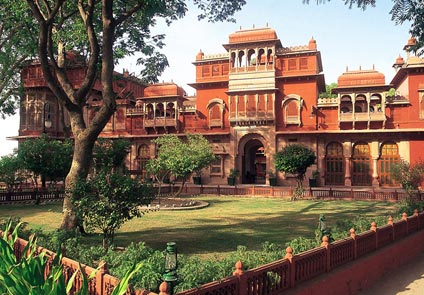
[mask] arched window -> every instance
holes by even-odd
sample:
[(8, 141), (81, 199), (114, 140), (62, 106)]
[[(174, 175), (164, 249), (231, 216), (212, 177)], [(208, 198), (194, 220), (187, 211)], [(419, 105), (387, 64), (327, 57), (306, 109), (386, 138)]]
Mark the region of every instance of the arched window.
[(291, 124), (295, 124), (300, 126), (301, 122), (300, 114), (301, 104), (301, 100), (299, 96), (299, 98), (295, 98), (289, 97), (283, 103), (284, 121), (286, 126)]
[(235, 68), (237, 67), (236, 58), (236, 54), (237, 53), (233, 52), (231, 54), (231, 68)]
[(164, 107), (163, 103), (159, 103), (156, 105), (155, 116), (156, 118), (160, 117), (164, 117), (165, 113), (164, 112)]
[(175, 107), (174, 103), (168, 103), (166, 106), (166, 117), (170, 118), (174, 118), (175, 116)]
[(370, 112), (380, 112), (382, 111), (382, 107), (381, 103), (382, 103), (381, 95), (379, 94), (372, 94), (370, 98)]
[(223, 127), (223, 113), (225, 108), (225, 104), (224, 101), (218, 98), (217, 98), (210, 100), (207, 106), (208, 110), (209, 128), (216, 127)]
[(244, 51), (239, 51), (238, 56), (238, 66), (236, 67), (244, 67), (246, 64), (246, 57)]
[(364, 143), (356, 143), (353, 150), (352, 165), (352, 185), (362, 185), (367, 186), (371, 185), (371, 161), (370, 150), (368, 144)]
[(153, 119), (154, 117), (154, 113), (153, 109), (154, 109), (152, 104), (150, 103), (149, 103), (146, 108), (147, 115), (147, 119)]
[(362, 95), (358, 95), (355, 100), (355, 112), (359, 113), (363, 112), (367, 112), (367, 101), (364, 95), (360, 94)]
[(254, 49), (250, 49), (248, 52), (248, 65), (251, 66), (255, 66), (257, 63), (255, 50)]
[(260, 50), (259, 48), (257, 60), (258, 64), (263, 65), (265, 64), (266, 58), (265, 54), (265, 50), (261, 48)]
[(392, 176), (393, 166), (400, 163), (400, 157), (398, 151), (398, 147), (395, 143), (390, 142), (384, 143), (381, 147), (381, 156), (379, 160), (379, 170), (380, 184), (383, 186), (395, 186), (399, 184), (396, 181)]
[(326, 185), (344, 185), (344, 164), (343, 147), (340, 143), (336, 142), (331, 142), (327, 147), (326, 152), (326, 156), (325, 160), (326, 162), (325, 181)]
[(352, 107), (352, 101), (350, 96), (348, 95), (343, 95), (341, 98), (340, 108), (340, 112), (343, 113), (351, 113), (353, 108)]
[(138, 168), (140, 175), (144, 176), (143, 177), (147, 176), (146, 167), (146, 165), (150, 158), (150, 153), (149, 148), (146, 144), (142, 144), (138, 149), (137, 157), (138, 163)]
[(419, 111), (419, 117), (420, 119), (424, 119), (424, 93), (422, 92), (420, 92), (419, 103), (420, 106)]

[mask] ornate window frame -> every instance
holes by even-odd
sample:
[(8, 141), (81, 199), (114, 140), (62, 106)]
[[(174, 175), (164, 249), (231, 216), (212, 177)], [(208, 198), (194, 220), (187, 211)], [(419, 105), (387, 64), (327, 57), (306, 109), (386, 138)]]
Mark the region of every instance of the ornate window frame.
[[(290, 94), (285, 97), (282, 102), (282, 107), (284, 122), (285, 127), (288, 125), (297, 125), (300, 127), (302, 126), (301, 113), (301, 111), (303, 107), (303, 100), (299, 95), (295, 94)], [(292, 103), (296, 103), (297, 105), (297, 115), (293, 116), (289, 116), (288, 113), (288, 106)]]
[[(222, 99), (216, 98), (210, 100), (209, 101), (206, 107), (207, 107), (208, 111), (208, 123), (209, 129), (212, 129), (212, 127), (217, 127), (224, 128), (224, 117), (225, 103)], [(216, 108), (214, 107), (218, 107), (220, 112), (220, 118), (216, 119), (212, 119), (212, 116), (211, 116), (213, 108)]]

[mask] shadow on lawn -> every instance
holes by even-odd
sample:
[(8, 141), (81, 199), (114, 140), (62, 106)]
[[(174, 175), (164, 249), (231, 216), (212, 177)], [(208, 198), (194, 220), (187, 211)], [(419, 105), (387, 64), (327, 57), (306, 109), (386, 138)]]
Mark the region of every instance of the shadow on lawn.
[[(176, 241), (180, 253), (189, 254), (224, 253), (235, 251), (238, 245), (245, 245), (251, 250), (259, 250), (262, 244), (266, 241), (282, 245), (300, 236), (315, 239), (315, 230), (318, 225), (319, 214), (325, 214), (328, 226), (335, 226), (338, 220), (349, 218), (353, 220), (357, 217), (363, 216), (370, 211), (385, 209), (385, 205), (370, 202), (362, 204), (358, 207), (350, 206), (344, 210), (334, 212), (334, 208), (324, 207), (319, 201), (293, 211), (270, 213), (262, 213), (259, 208), (257, 213), (251, 213), (247, 216), (239, 212), (235, 212), (230, 215), (220, 214), (215, 217), (208, 216), (204, 218), (197, 216), (193, 221), (194, 226), (186, 227), (184, 219), (174, 215), (175, 221), (172, 226), (166, 228), (153, 226), (144, 231), (120, 232), (116, 233), (116, 243), (124, 245), (132, 241), (137, 242), (145, 241), (147, 245), (155, 249), (163, 249), (168, 241)], [(228, 205), (232, 200), (214, 200), (206, 200), (211, 203), (209, 209), (214, 208), (219, 208), (221, 204)], [(346, 236), (350, 235), (347, 230)], [(339, 207), (338, 203), (334, 207)]]

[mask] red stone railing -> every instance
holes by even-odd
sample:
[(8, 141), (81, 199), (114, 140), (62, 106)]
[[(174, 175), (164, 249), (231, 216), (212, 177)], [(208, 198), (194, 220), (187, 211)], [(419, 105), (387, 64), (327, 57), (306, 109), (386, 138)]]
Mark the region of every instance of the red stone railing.
[[(100, 265), (96, 274), (89, 282), (89, 295), (107, 295), (111, 294), (114, 288), (118, 284), (120, 280), (110, 275), (108, 269), (106, 262), (103, 261), (98, 264)], [(79, 270), (79, 263), (76, 261), (66, 257), (63, 257), (61, 261), (63, 268), (65, 283), (69, 281), (73, 274)], [(25, 239), (18, 238), (14, 245), (14, 254), (19, 261), (25, 253), (23, 251), (28, 243)], [(46, 256), (48, 259), (47, 265), (44, 272), (47, 274), (52, 270), (52, 262), (56, 253), (41, 247), (37, 247), (36, 254), (46, 252)], [(82, 275), (78, 274), (75, 277), (71, 293), (72, 294), (81, 289), (83, 280)], [(157, 294), (142, 290), (133, 291), (130, 287), (127, 290), (126, 295), (138, 294), (139, 295), (157, 295)], [(88, 277), (95, 269), (87, 265), (81, 264), (82, 270)], [(1, 230), (0, 234), (2, 234)]]
[[(285, 258), (244, 272), (240, 260), (235, 266), (236, 270), (232, 276), (223, 280), (206, 284), (200, 287), (178, 293), (178, 295), (204, 295), (209, 294), (232, 295), (271, 295), (284, 294), (285, 290), (292, 289), (313, 278), (330, 272), (342, 266), (355, 261), (361, 257), (375, 253), (390, 245), (394, 245), (407, 237), (424, 230), (424, 212), (419, 214), (417, 210), (413, 216), (407, 217), (405, 213), (400, 221), (394, 222), (390, 217), (387, 225), (379, 227), (373, 222), (369, 231), (356, 235), (353, 228), (350, 232), (350, 237), (328, 244), (328, 238), (324, 236), (322, 246), (293, 256), (293, 250), (288, 246)], [(408, 255), (404, 251), (402, 255)]]
[[(308, 188), (304, 191), (303, 197), (309, 199), (328, 199), (335, 200), (339, 199), (348, 200), (364, 200), (387, 201), (394, 202), (407, 199), (410, 196), (403, 190), (376, 190), (372, 188), (367, 190), (351, 188), (350, 189), (340, 188), (335, 189), (333, 188), (319, 187), (317, 188)], [(236, 196), (244, 195), (255, 196), (263, 196), (281, 198), (290, 198), (293, 194), (293, 188), (285, 186), (266, 186), (244, 185), (240, 186), (216, 185), (194, 185), (186, 184), (183, 189), (183, 194), (190, 195), (197, 195), (206, 194)], [(45, 190), (26, 190), (24, 191), (0, 191), (0, 203), (29, 202), (46, 201), (64, 198), (64, 190), (58, 190), (53, 191)], [(170, 184), (162, 184), (161, 189), (161, 194), (171, 194), (177, 192), (179, 188), (179, 183), (174, 185)], [(424, 200), (424, 192), (417, 191), (414, 198), (418, 200)]]
[[(293, 251), (289, 246), (286, 250), (286, 256), (282, 259), (244, 272), (241, 262), (236, 263), (233, 276), (214, 282), (209, 283), (197, 288), (177, 293), (181, 295), (203, 295), (210, 294), (233, 295), (267, 295), (282, 294), (286, 290), (302, 285), (302, 283), (320, 275), (328, 273), (340, 267), (372, 253), (376, 253), (385, 247), (398, 243), (417, 232), (422, 232), (424, 228), (424, 211), (419, 214), (417, 210), (413, 216), (402, 215), (402, 219), (396, 222), (390, 217), (387, 224), (379, 227), (373, 222), (369, 231), (356, 235), (354, 229), (350, 229), (350, 237), (328, 244), (328, 238), (324, 237), (321, 246), (299, 254), (293, 255)], [(118, 279), (110, 275), (105, 262), (100, 262), (99, 270), (96, 275), (89, 283), (89, 295), (108, 295), (118, 283)], [(65, 257), (62, 260), (66, 282), (79, 268), (78, 262)], [(18, 237), (14, 247), (15, 254), (18, 259), (24, 255), (23, 251), (28, 242)], [(50, 260), (46, 272), (51, 271), (51, 262), (55, 253), (38, 246), (37, 253), (45, 251)], [(77, 275), (73, 287), (75, 291), (80, 289), (82, 282), (82, 277)], [(128, 289), (126, 294), (142, 294), (157, 295), (141, 289), (135, 292)], [(163, 283), (160, 287), (160, 295), (169, 295), (169, 288)], [(83, 270), (88, 276), (95, 270), (91, 267), (82, 264)]]

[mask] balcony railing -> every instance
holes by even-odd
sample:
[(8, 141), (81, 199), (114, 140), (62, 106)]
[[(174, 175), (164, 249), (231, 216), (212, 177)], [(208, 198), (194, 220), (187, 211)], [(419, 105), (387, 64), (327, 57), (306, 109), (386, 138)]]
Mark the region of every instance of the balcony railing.
[(385, 121), (386, 117), (384, 112), (367, 112), (365, 113), (340, 113), (339, 116), (339, 122), (360, 122), (379, 121)]

